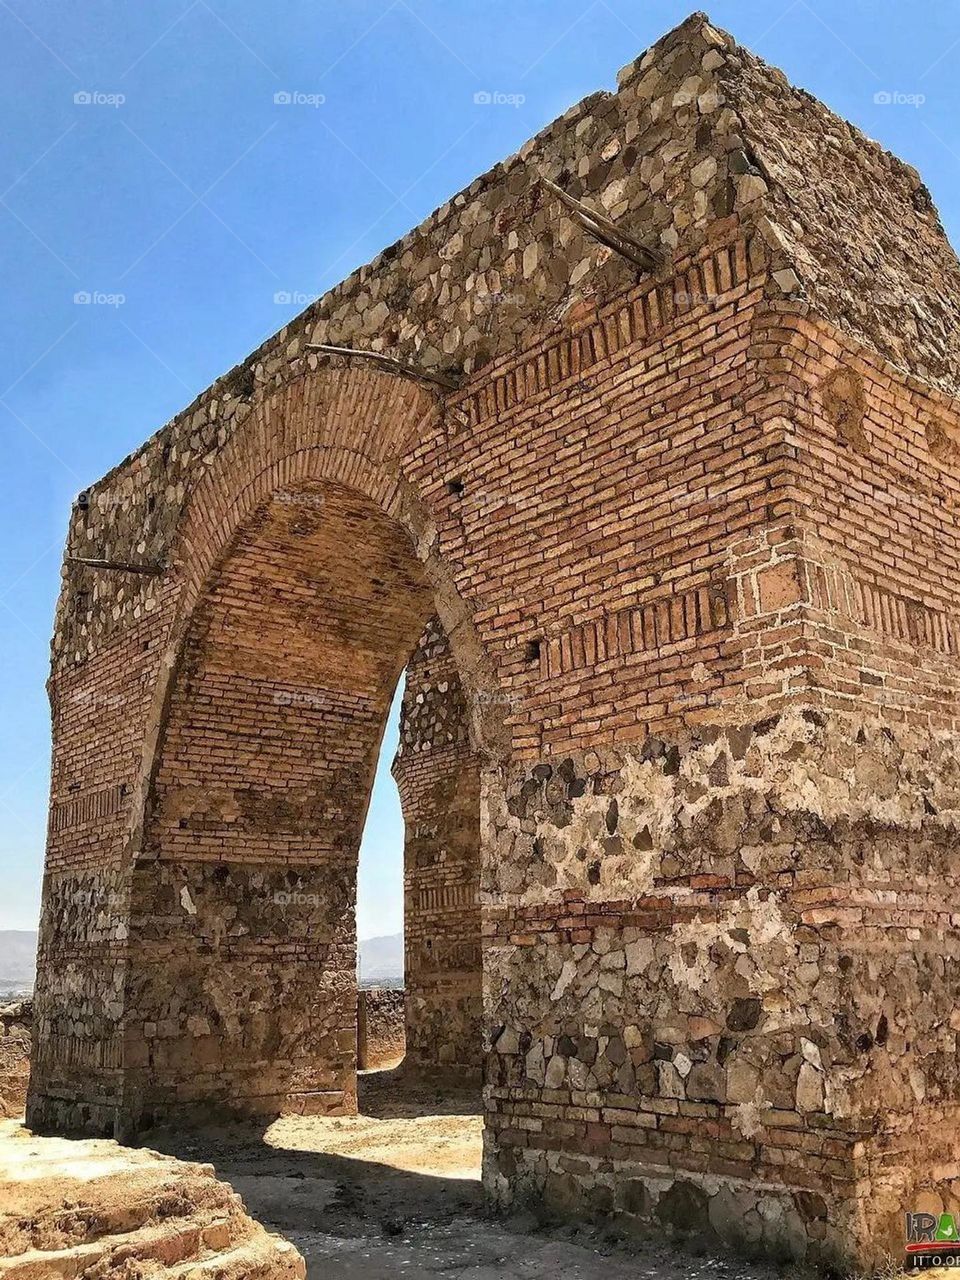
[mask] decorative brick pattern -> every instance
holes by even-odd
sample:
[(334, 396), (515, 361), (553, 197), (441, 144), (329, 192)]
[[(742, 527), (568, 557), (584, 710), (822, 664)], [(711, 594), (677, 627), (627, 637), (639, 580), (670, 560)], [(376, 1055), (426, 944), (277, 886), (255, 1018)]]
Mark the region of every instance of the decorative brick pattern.
[(736, 295), (740, 286), (747, 286), (751, 274), (742, 240), (725, 247), (705, 249), (695, 264), (665, 283), (643, 288), (626, 302), (605, 310), (596, 322), (581, 321), (571, 336), (549, 343), (533, 358), (508, 362), (501, 373), (495, 367), (482, 390), (467, 397), (460, 405), (474, 427), (523, 402), (530, 402), (542, 393), (563, 390), (626, 348), (651, 341), (681, 318), (709, 311), (721, 295)]
[(51, 806), (50, 821), (51, 834), (58, 834), (69, 829), (90, 824), (96, 824), (100, 819), (119, 813), (128, 790), (126, 783), (91, 793), (77, 796), (73, 799)]
[(726, 586), (721, 583), (708, 585), (680, 595), (666, 595), (630, 610), (623, 610), (571, 629), (558, 637), (551, 637), (541, 658), (541, 678), (546, 679), (580, 669), (593, 669), (608, 661), (634, 654), (645, 654), (654, 657), (685, 640), (710, 633), (727, 630), (730, 620)]

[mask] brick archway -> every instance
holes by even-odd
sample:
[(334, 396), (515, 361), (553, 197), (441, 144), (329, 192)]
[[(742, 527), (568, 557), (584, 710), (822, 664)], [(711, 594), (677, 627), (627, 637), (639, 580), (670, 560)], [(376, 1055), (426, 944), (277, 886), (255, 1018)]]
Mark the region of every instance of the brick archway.
[[(390, 374), (340, 365), (315, 367), (256, 409), (198, 477), (177, 515), (160, 602), (130, 660), (150, 652), (155, 677), (141, 681), (139, 770), (123, 791), (124, 822), (115, 826), (113, 866), (80, 888), (92, 908), (105, 904), (115, 937), (86, 949), (82, 965), (88, 980), (109, 969), (115, 997), (107, 1011), (92, 1008), (85, 1028), (54, 1011), (45, 1043), (51, 1055), (36, 1072), (31, 1111), (37, 1121), (131, 1133), (157, 1120), (221, 1108), (240, 1114), (351, 1110), (356, 1104), (356, 976), (354, 908), (357, 855), (385, 720), (399, 675), (425, 634), (442, 638), (448, 684), (456, 685), (456, 753), (437, 742), (431, 798), (411, 781), (406, 804), (444, 809), (443, 794), (460, 800), (432, 816), (447, 827), (434, 900), (454, 909), (430, 918), (438, 949), (451, 957), (427, 982), (431, 997), (407, 1014), (418, 1070), (462, 1063), (444, 1052), (435, 1035), (436, 1018), (465, 1025), (474, 1040), (469, 1066), (479, 1064), (479, 773), (502, 748), (503, 723), (489, 716), (491, 670), (428, 520), (398, 465), (410, 441), (444, 430), (435, 394)], [(427, 911), (430, 872), (405, 898), (409, 921)], [(47, 945), (62, 952), (63, 920), (48, 891)], [(88, 708), (74, 699), (55, 707), (64, 736)], [(405, 737), (422, 751), (433, 748), (426, 725), (405, 716)], [(121, 720), (125, 698), (96, 695)], [(451, 895), (448, 871), (457, 863), (460, 882)], [(464, 795), (477, 809), (471, 821), (462, 814)]]

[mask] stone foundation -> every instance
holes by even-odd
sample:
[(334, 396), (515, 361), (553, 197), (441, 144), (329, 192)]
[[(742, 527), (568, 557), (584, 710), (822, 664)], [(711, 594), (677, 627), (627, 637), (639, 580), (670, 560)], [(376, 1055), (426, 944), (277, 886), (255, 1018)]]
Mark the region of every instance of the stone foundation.
[[(949, 1211), (960, 1212), (960, 1181), (953, 1136), (958, 1085), (956, 1018), (945, 1016), (960, 969), (960, 944), (950, 928), (960, 790), (953, 735), (931, 735), (809, 709), (793, 708), (750, 726), (705, 728), (682, 739), (651, 737), (636, 748), (592, 753), (516, 772), (508, 784), (507, 804), (490, 813), (506, 856), (488, 869), (485, 977), (496, 1032), (487, 1066), (487, 1174), (501, 1204), (529, 1197), (577, 1211), (624, 1210), (648, 1228), (833, 1263), (848, 1255), (852, 1238), (875, 1257), (901, 1249), (902, 1209), (934, 1191)], [(525, 888), (504, 894), (504, 872)]]

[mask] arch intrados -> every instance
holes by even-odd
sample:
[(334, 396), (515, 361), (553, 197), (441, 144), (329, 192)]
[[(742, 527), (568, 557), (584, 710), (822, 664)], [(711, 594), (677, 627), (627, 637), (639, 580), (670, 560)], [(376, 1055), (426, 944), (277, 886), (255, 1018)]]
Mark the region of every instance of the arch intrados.
[[(482, 760), (501, 759), (505, 753), (503, 724), (489, 716), (489, 709), (498, 705), (493, 669), (480, 644), (469, 609), (432, 544), (430, 515), (404, 482), (399, 465), (402, 449), (413, 433), (434, 429), (441, 409), (434, 394), (390, 374), (339, 369), (315, 372), (318, 394), (302, 396), (296, 408), (288, 404), (284, 427), (277, 425), (281, 399), (289, 398), (289, 387), (251, 413), (187, 496), (170, 556), (170, 565), (181, 584), (175, 619), (167, 639), (145, 733), (141, 785), (131, 809), (129, 852), (136, 859), (142, 847), (145, 820), (163, 747), (170, 706), (197, 611), (229, 559), (245, 527), (278, 492), (327, 483), (341, 485), (377, 507), (395, 525), (427, 579), (468, 701), (470, 745)], [(304, 404), (317, 408), (320, 388), (332, 396), (325, 413), (318, 413), (312, 442), (305, 441)], [(344, 415), (342, 402), (361, 383), (360, 405), (379, 404), (365, 421)], [(393, 412), (394, 436), (373, 432)]]

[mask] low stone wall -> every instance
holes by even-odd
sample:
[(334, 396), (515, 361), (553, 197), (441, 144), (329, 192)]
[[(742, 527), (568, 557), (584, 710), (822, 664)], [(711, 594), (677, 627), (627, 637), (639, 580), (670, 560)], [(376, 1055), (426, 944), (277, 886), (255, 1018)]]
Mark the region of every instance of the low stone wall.
[(0, 1117), (15, 1117), (24, 1113), (30, 1066), (31, 1036), (33, 1016), (33, 1007), (31, 999), (0, 1006)]
[(405, 1051), (405, 1027), (404, 990), (375, 987), (357, 991), (357, 1065), (361, 1070), (396, 1066), (402, 1059)]

